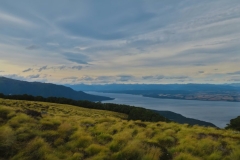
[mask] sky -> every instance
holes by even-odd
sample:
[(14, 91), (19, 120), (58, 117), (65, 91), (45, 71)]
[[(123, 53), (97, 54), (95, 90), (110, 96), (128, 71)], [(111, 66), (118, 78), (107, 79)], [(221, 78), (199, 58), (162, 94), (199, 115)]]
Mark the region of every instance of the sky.
[(14, 0), (0, 1), (0, 76), (29, 81), (63, 84), (98, 84), (121, 83), (129, 84), (140, 83), (150, 84), (183, 83), (240, 83), (240, 0), (234, 0), (110, 0), (53, 0), (49, 1), (43, 0), (39, 1), (25, 0), (18, 1)]

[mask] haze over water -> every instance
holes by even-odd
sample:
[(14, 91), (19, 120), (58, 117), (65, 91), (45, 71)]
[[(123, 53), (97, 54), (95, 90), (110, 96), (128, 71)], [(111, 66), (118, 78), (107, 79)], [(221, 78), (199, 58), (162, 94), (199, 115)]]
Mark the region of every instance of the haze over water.
[(165, 99), (160, 99), (154, 98), (144, 97), (140, 95), (120, 94), (114, 93), (88, 92), (87, 93), (115, 98), (114, 100), (107, 101), (103, 101), (103, 103), (111, 103), (131, 105), (151, 109), (162, 111), (171, 111), (177, 113), (178, 113), (189, 118), (194, 118), (196, 119), (205, 121), (210, 122), (221, 128), (223, 128), (229, 123), (230, 119), (235, 118), (239, 116), (240, 110), (240, 102), (234, 102), (212, 101), (207, 101), (187, 100)]

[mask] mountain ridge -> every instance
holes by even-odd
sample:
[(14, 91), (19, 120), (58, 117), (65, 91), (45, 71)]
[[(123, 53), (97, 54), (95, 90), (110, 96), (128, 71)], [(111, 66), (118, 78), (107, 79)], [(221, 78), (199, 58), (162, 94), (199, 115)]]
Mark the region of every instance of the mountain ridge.
[(82, 91), (76, 91), (71, 88), (61, 85), (54, 84), (50, 83), (34, 82), (30, 82), (12, 79), (4, 77), (0, 77), (0, 93), (7, 94), (5, 95), (14, 94), (29, 94), (34, 96), (51, 97), (61, 97), (68, 98), (76, 100), (84, 100), (95, 101), (112, 100), (112, 98), (101, 96), (91, 95), (86, 93)]

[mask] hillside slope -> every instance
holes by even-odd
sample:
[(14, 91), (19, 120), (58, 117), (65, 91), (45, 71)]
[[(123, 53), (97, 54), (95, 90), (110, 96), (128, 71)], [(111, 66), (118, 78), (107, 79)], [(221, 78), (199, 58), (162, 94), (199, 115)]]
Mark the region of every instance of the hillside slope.
[(83, 100), (96, 101), (111, 100), (111, 98), (100, 96), (92, 95), (85, 93), (81, 91), (76, 91), (70, 88), (65, 86), (48, 83), (32, 82), (21, 81), (7, 78), (3, 77), (0, 77), (0, 93), (7, 94), (5, 95), (14, 94), (27, 94), (35, 96), (50, 97), (62, 97), (77, 100)]
[[(174, 123), (156, 122), (126, 121), (127, 115), (114, 112), (104, 111), (89, 109), (67, 105), (63, 105), (51, 103), (0, 99), (0, 156), (2, 160), (9, 159), (15, 160), (22, 159), (54, 160), (60, 159), (73, 160), (77, 159), (92, 160), (169, 160), (211, 160), (217, 159), (226, 160), (240, 160), (240, 133), (229, 130), (222, 130), (209, 127), (205, 127), (182, 125)], [(38, 115), (32, 116), (26, 114), (27, 109), (42, 112), (42, 117)]]
[(189, 118), (185, 117), (180, 114), (169, 111), (162, 111), (152, 110), (158, 113), (162, 116), (167, 118), (172, 121), (182, 124), (196, 125), (196, 124), (200, 126), (211, 127), (216, 127), (215, 125), (209, 122), (199, 120), (191, 118)]

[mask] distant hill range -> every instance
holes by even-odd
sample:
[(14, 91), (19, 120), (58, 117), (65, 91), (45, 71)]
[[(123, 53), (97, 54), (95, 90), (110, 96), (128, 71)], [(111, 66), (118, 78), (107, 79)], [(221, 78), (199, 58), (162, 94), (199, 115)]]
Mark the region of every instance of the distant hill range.
[(161, 115), (161, 116), (165, 117), (170, 120), (178, 123), (183, 124), (196, 125), (210, 127), (216, 127), (215, 125), (209, 122), (199, 120), (191, 118), (189, 118), (185, 117), (180, 114), (169, 111), (162, 111), (152, 110), (154, 111)]
[(110, 91), (121, 92), (127, 91), (131, 92), (150, 91), (167, 91), (172, 92), (170, 91), (175, 91), (176, 93), (185, 91), (187, 93), (199, 91), (204, 92), (212, 92), (231, 91), (240, 91), (240, 84), (237, 83), (233, 84), (198, 84), (191, 83), (187, 84), (115, 84), (95, 85), (78, 84), (74, 85), (65, 85), (72, 88), (75, 90), (90, 91), (102, 91), (106, 92)]
[(67, 85), (75, 90), (92, 91), (111, 93), (122, 93), (129, 94), (142, 95), (146, 97), (158, 98), (167, 99), (176, 99), (193, 100), (216, 101), (223, 101), (240, 102), (240, 84), (118, 84), (96, 85), (90, 85), (81, 84), (77, 85)]
[(11, 95), (27, 94), (35, 96), (50, 97), (62, 97), (77, 100), (99, 101), (110, 100), (112, 100), (112, 98), (105, 97), (88, 94), (81, 91), (76, 91), (71, 88), (62, 85), (58, 85), (49, 83), (31, 82), (16, 80), (4, 77), (0, 77), (0, 93), (2, 93), (6, 95), (13, 94)]

